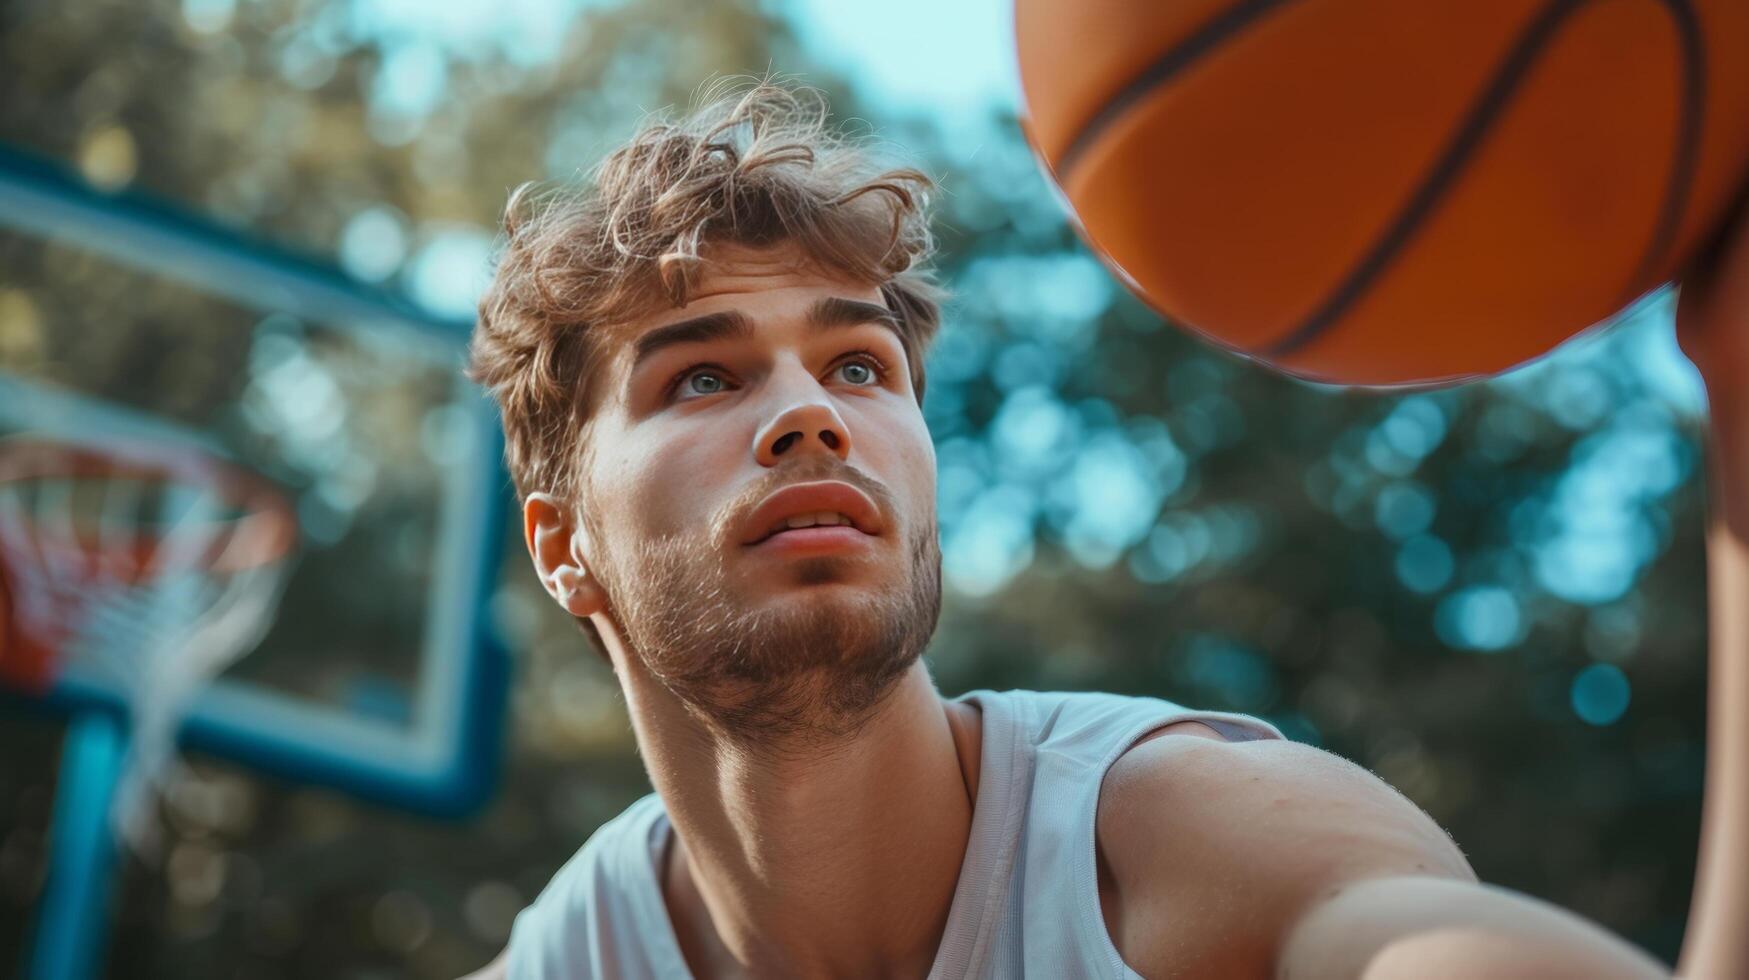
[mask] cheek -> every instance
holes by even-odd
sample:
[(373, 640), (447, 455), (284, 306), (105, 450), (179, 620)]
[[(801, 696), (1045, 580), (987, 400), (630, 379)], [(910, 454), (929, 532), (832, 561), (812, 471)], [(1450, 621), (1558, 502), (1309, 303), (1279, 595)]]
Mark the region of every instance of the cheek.
[(912, 464), (915, 500), (919, 520), (925, 515), (933, 516), (937, 498), (937, 464), (932, 441), (925, 426), (919, 421), (917, 426), (919, 431)]
[(747, 454), (745, 441), (738, 442), (727, 433), (700, 426), (675, 429), (666, 433), (650, 433), (625, 460), (622, 505), (632, 512), (635, 523), (646, 532), (656, 534), (695, 531), (711, 518), (725, 488), (733, 485), (736, 468)]
[(907, 482), (915, 484), (924, 499), (933, 499), (936, 461), (932, 439), (922, 419), (918, 417), (906, 430), (903, 444), (906, 464), (908, 470)]
[(886, 483), (904, 509), (907, 519), (920, 520), (932, 512), (935, 504), (936, 462), (932, 439), (919, 411), (901, 410), (868, 420), (878, 426), (863, 442), (873, 474)]

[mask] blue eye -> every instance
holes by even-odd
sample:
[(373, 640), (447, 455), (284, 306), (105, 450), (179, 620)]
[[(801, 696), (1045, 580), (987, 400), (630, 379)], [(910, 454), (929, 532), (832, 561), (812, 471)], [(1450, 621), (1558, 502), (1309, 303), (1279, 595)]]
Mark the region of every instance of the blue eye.
[[(688, 377), (688, 388), (692, 393), (701, 394), (713, 394), (719, 392), (723, 389), (723, 381), (719, 376), (707, 371), (698, 371)], [(701, 388), (698, 383), (701, 379), (711, 383)]]
[[(694, 397), (714, 395), (729, 390), (726, 369), (710, 364), (692, 365), (672, 379), (665, 390), (664, 398), (671, 400), (689, 400)], [(859, 350), (851, 352), (848, 359), (842, 362), (834, 369), (849, 384), (856, 387), (872, 387), (881, 385), (889, 373), (885, 362), (871, 351)]]
[(728, 390), (727, 372), (718, 366), (709, 364), (695, 364), (678, 374), (663, 388), (664, 401), (681, 400), (691, 400), (695, 397), (718, 394)]
[(859, 350), (852, 353), (852, 358), (841, 364), (838, 369), (849, 383), (857, 387), (875, 386), (880, 385), (888, 373), (883, 361), (871, 351)]

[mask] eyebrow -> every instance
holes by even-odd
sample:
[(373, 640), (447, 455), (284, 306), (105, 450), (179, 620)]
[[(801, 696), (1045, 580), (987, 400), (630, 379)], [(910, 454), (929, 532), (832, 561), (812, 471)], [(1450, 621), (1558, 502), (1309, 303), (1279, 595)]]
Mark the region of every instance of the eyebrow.
[[(641, 365), (661, 350), (675, 345), (750, 338), (754, 332), (753, 322), (741, 311), (729, 310), (695, 317), (652, 329), (639, 336), (634, 343), (634, 354), (629, 374), (635, 374)], [(900, 321), (895, 313), (884, 305), (835, 297), (818, 300), (806, 313), (807, 333), (814, 334), (834, 329), (869, 324), (879, 324), (900, 335)]]

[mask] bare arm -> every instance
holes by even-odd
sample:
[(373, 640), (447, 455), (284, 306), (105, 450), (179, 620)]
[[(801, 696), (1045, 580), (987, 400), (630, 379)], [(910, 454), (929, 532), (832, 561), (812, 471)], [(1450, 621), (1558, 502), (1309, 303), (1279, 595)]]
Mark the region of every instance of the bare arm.
[(1707, 538), (1709, 650), (1705, 792), (1699, 855), (1690, 923), (1679, 963), (1679, 973), (1686, 977), (1749, 976), (1749, 932), (1742, 926), (1749, 913), (1749, 658), (1749, 492), (1749, 399), (1710, 385), (1711, 413), (1709, 439), (1709, 508)]
[(1693, 978), (1749, 976), (1749, 933), (1742, 925), (1749, 913), (1749, 401), (1749, 220), (1740, 220), (1711, 257), (1683, 283), (1677, 321), (1679, 340), (1706, 383), (1710, 411), (1708, 439), (1709, 505), (1707, 536), (1709, 651), (1707, 754), (1701, 839), (1692, 912), (1677, 972)]
[(1230, 744), (1197, 739), (1161, 739), (1135, 748), (1114, 766), (1100, 799), (1099, 834), (1120, 899), (1112, 936), (1125, 960), (1143, 976), (1206, 976), (1324, 980), (1635, 980), (1671, 976), (1658, 961), (1597, 926), (1544, 901), (1478, 881), (1458, 847), (1430, 817), (1378, 777), (1342, 758), (1306, 745), (1277, 741)]
[(1650, 980), (1671, 976), (1661, 963), (1610, 933), (1552, 904), (1497, 886), (1451, 879), (1397, 876), (1357, 882), (1313, 907), (1287, 936), (1276, 974), (1283, 980), (1541, 980)]

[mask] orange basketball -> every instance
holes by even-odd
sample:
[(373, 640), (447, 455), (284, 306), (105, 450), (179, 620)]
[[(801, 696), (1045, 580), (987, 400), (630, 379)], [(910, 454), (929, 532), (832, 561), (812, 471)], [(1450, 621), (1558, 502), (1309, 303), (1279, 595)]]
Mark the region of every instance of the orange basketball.
[(1718, 227), (1749, 170), (1749, 3), (1744, 0), (1017, 0), (1016, 27), (1028, 138), (1067, 198), (1086, 241), (1156, 310), (1206, 338), (1299, 377), (1332, 383), (1392, 385), (1447, 381), (1496, 373), (1541, 354), (1674, 276)]

